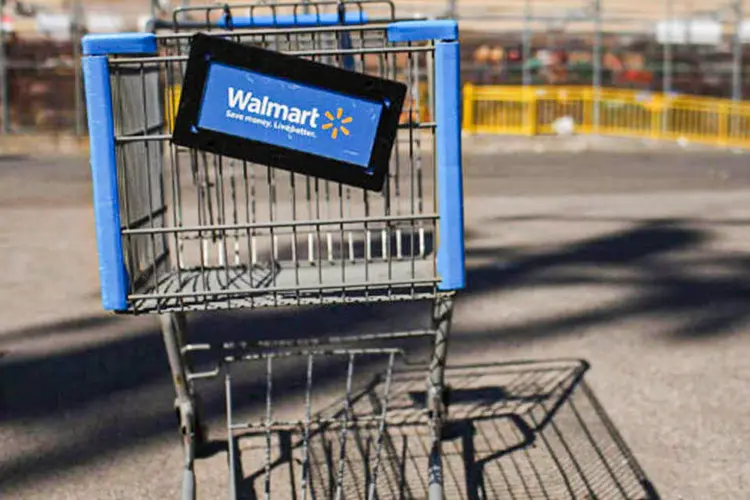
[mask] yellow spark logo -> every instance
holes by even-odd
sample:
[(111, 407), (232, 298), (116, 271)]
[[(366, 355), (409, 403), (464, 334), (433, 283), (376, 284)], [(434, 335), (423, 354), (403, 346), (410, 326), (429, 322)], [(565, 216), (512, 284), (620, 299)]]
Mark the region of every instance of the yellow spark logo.
[(346, 136), (350, 135), (350, 131), (345, 126), (353, 121), (353, 117), (347, 117), (342, 119), (343, 113), (343, 109), (338, 107), (335, 119), (331, 111), (326, 111), (325, 115), (329, 122), (322, 125), (322, 130), (327, 130), (331, 129), (331, 135), (332, 139), (336, 139), (338, 136), (339, 130)]

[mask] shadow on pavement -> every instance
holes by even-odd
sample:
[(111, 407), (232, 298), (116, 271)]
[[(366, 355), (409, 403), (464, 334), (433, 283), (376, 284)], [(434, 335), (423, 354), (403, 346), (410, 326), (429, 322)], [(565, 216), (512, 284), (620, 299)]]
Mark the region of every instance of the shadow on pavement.
[[(452, 347), (453, 352), (492, 349), (492, 344), (569, 334), (583, 327), (642, 316), (692, 314), (693, 320), (671, 333), (678, 339), (718, 334), (749, 319), (747, 305), (750, 289), (744, 278), (750, 270), (750, 259), (739, 256), (710, 262), (724, 271), (715, 275), (695, 275), (671, 261), (671, 255), (706, 243), (711, 236), (686, 221), (666, 220), (641, 223), (628, 229), (541, 254), (508, 253), (505, 248), (470, 250), (467, 257), (503, 258), (502, 267), (495, 261), (468, 269), (468, 288), (460, 300), (522, 287), (575, 285), (608, 282), (639, 288), (638, 294), (613, 306), (588, 310), (556, 318), (536, 320), (508, 327), (453, 332), (462, 339)], [(5, 425), (52, 425), (62, 413), (76, 419), (77, 431), (41, 451), (17, 454), (0, 465), (0, 482), (14, 489), (51, 471), (97, 459), (105, 449), (114, 454), (140, 441), (174, 433), (175, 448), (180, 446), (172, 406), (173, 394), (160, 335), (155, 321), (153, 330), (131, 337), (48, 357), (16, 359), (11, 353), (0, 360), (0, 421)], [(560, 498), (551, 493), (544, 495), (545, 488), (579, 492), (599, 488), (598, 480), (633, 493), (635, 486), (625, 486), (610, 478), (616, 465), (602, 459), (589, 426), (579, 422), (578, 406), (585, 406), (590, 415), (604, 415), (586, 385), (579, 381), (573, 398), (565, 399), (564, 412), (530, 392), (522, 398), (505, 384), (468, 388), (453, 394), (460, 408), (479, 396), (477, 404), (493, 417), (485, 421), (477, 418), (454, 419), (452, 436), (446, 436), (446, 447), (457, 447), (449, 463), (461, 483), (477, 498), (492, 489), (537, 487), (542, 498)], [(190, 319), (193, 341), (307, 337), (422, 328), (430, 315), (426, 304), (398, 305), (354, 306), (343, 308), (312, 308), (273, 311), (195, 314)], [(64, 323), (9, 334), (45, 335), (77, 327), (94, 329), (107, 326), (109, 320), (96, 317), (76, 323)], [(209, 420), (221, 420), (225, 405), (220, 385), (210, 382), (202, 394)], [(237, 388), (245, 394), (257, 394), (265, 388), (262, 367), (245, 372)], [(488, 401), (528, 405), (530, 409), (517, 416), (495, 416)], [(274, 382), (290, 397), (304, 390), (292, 381), (294, 368)], [(587, 448), (587, 463), (596, 463), (598, 479), (589, 479), (576, 454), (579, 446)], [(631, 270), (627, 277), (609, 277), (599, 271), (611, 268)], [(614, 433), (614, 427), (601, 416), (596, 432)], [(515, 479), (497, 479), (515, 470), (521, 457), (525, 457), (524, 473), (513, 472)], [(508, 440), (493, 451), (483, 448), (485, 440)], [(123, 412), (117, 397), (128, 396), (128, 405), (139, 412)], [(405, 453), (403, 437), (392, 436), (392, 446)], [(534, 439), (514, 449), (511, 430), (516, 428), (516, 439)], [(264, 403), (246, 397), (241, 408), (251, 409)], [(625, 444), (613, 438), (610, 449), (620, 454)], [(428, 346), (399, 346), (425, 354)], [(543, 461), (545, 474), (532, 472)], [(503, 448), (516, 451), (495, 455)], [(579, 479), (565, 482), (571, 474)], [(494, 426), (508, 427), (500, 433)]]
[[(445, 497), (474, 500), (490, 498), (540, 498), (558, 500), (569, 498), (617, 498), (637, 500), (656, 500), (660, 497), (583, 378), (588, 368), (587, 362), (571, 360), (503, 363), (452, 367), (447, 374), (453, 386), (449, 420), (442, 439)], [(239, 488), (240, 497), (248, 499), (262, 498), (266, 492), (292, 499), (302, 498), (302, 465), (307, 463), (307, 496), (311, 498), (334, 498), (339, 489), (349, 498), (363, 498), (374, 484), (377, 498), (407, 499), (427, 497), (427, 481), (429, 437), (424, 425), (415, 425), (424, 419), (423, 407), (414, 403), (413, 389), (424, 382), (420, 372), (397, 373), (393, 383), (386, 426), (380, 440), (377, 427), (370, 424), (350, 423), (345, 441), (339, 428), (330, 427), (315, 433), (305, 442), (301, 428), (284, 432), (265, 441), (264, 433), (246, 434), (244, 438), (255, 443), (246, 447), (253, 465), (244, 467), (245, 477)], [(381, 399), (384, 385), (380, 382), (371, 385), (355, 397), (355, 412), (364, 415), (378, 407), (361, 408)]]

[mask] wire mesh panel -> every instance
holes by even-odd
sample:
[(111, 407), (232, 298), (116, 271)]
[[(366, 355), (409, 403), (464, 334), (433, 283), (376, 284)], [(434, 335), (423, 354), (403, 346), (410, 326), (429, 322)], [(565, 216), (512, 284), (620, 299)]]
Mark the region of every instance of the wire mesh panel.
[[(239, 496), (261, 497), (268, 487), (272, 498), (335, 498), (338, 490), (344, 498), (369, 499), (373, 488), (377, 498), (415, 499), (428, 497), (426, 470), (431, 438), (424, 425), (424, 382), (420, 372), (399, 367), (400, 354), (390, 350), (349, 352), (342, 350), (336, 355), (302, 350), (299, 365), (308, 367), (295, 377), (294, 400), (305, 405), (304, 417), (295, 422), (283, 422), (284, 409), (277, 407), (280, 359), (257, 356), (249, 361), (266, 374), (266, 390), (273, 396), (251, 410), (257, 416), (253, 423), (232, 420), (235, 451), (240, 458), (244, 481), (238, 482)], [(452, 380), (450, 419), (443, 432), (445, 498), (468, 499), (487, 498), (560, 499), (588, 498), (645, 500), (659, 497), (584, 378), (588, 366), (573, 359), (453, 367), (449, 371)], [(334, 386), (347, 395), (329, 402), (323, 397)], [(368, 380), (366, 367), (375, 372)], [(332, 358), (339, 358), (332, 370)]]
[[(213, 31), (224, 38), (406, 83), (409, 90), (384, 189), (377, 193), (208, 153), (175, 147), (169, 143), (173, 109), (160, 103), (148, 108), (144, 95), (155, 101), (165, 87), (168, 103), (175, 101), (170, 94), (183, 77), (192, 35), (177, 33), (157, 35), (159, 55), (144, 57), (110, 57), (113, 92), (118, 95), (114, 115), (117, 133), (118, 176), (129, 180), (118, 185), (121, 205), (132, 210), (123, 214), (122, 238), (129, 278), (129, 309), (138, 312), (431, 298), (435, 295), (437, 279), (435, 243), (437, 235), (436, 172), (432, 150), (434, 126), (424, 115), (431, 116), (432, 99), (429, 76), (433, 63), (434, 43), (388, 43), (385, 27), (368, 24), (355, 27), (319, 27), (296, 29), (243, 29)], [(148, 269), (147, 277), (136, 279)]]
[[(384, 445), (391, 382), (396, 358), (402, 354), (398, 349), (352, 349), (280, 350), (265, 352), (243, 352), (241, 347), (230, 346), (231, 353), (224, 360), (230, 474), (233, 488), (253, 495), (284, 498), (375, 498), (383, 462), (389, 460), (389, 450)], [(261, 415), (246, 420), (238, 418), (232, 381), (233, 365), (239, 363), (265, 366), (265, 402)], [(304, 417), (284, 420), (284, 410), (279, 403), (290, 402), (284, 396), (290, 380), (282, 387), (275, 387), (276, 373), (285, 371), (284, 360), (305, 359), (306, 369), (295, 379), (303, 388)], [(371, 371), (375, 366), (379, 372), (378, 390), (362, 390), (357, 384), (359, 372)], [(320, 410), (321, 401), (330, 400), (331, 385), (339, 389), (333, 401)]]
[[(447, 369), (451, 381), (450, 419), (442, 434), (444, 460), (445, 498), (469, 500), (483, 498), (551, 499), (606, 499), (653, 500), (660, 498), (585, 380), (587, 365), (573, 359), (458, 366)], [(429, 438), (417, 424), (422, 415), (418, 410), (424, 393), (419, 372), (397, 371), (390, 385), (389, 408), (384, 442), (395, 459), (386, 477), (393, 479), (396, 494), (389, 494), (385, 488), (380, 489), (381, 498), (425, 498), (424, 476), (418, 473), (426, 464)], [(382, 382), (368, 389), (375, 395), (382, 391)]]

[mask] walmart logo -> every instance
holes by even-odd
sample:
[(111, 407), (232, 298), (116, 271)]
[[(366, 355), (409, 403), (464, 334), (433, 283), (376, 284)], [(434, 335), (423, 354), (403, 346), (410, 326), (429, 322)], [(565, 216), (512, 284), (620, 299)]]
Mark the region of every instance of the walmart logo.
[(293, 106), (279, 102), (262, 95), (255, 95), (254, 90), (238, 89), (232, 86), (228, 87), (226, 117), (262, 126), (268, 129), (274, 129), (297, 134), (312, 138), (316, 137), (314, 130), (320, 128), (331, 133), (331, 138), (335, 140), (341, 134), (349, 136), (351, 132), (347, 127), (354, 119), (350, 116), (344, 117), (344, 108), (337, 108), (335, 117), (331, 111), (326, 111), (323, 116), (329, 121), (321, 125), (319, 119), (323, 119), (317, 107), (303, 108)]
[(344, 135), (349, 136), (350, 132), (345, 126), (353, 121), (353, 117), (348, 117), (342, 118), (343, 114), (343, 109), (338, 107), (336, 117), (329, 111), (325, 111), (325, 117), (330, 121), (322, 125), (322, 130), (327, 130), (331, 129), (331, 135), (332, 139), (336, 139), (340, 130)]

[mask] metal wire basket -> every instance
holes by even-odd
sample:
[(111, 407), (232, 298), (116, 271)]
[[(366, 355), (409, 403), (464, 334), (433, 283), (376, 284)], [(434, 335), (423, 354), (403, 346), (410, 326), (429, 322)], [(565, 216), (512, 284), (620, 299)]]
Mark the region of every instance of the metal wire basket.
[[(106, 309), (129, 314), (158, 313), (177, 395), (176, 404), (185, 450), (183, 499), (195, 497), (194, 459), (203, 439), (201, 410), (197, 403), (196, 379), (225, 376), (227, 396), (227, 437), (234, 444), (238, 430), (260, 430), (266, 445), (264, 469), (273, 470), (272, 441), (295, 434), (294, 453), (300, 454), (299, 485), (311, 493), (326, 476), (325, 497), (353, 497), (347, 478), (356, 478), (357, 490), (368, 498), (377, 497), (389, 392), (385, 390), (365, 416), (350, 413), (354, 361), (364, 357), (386, 363), (387, 381), (397, 358), (403, 357), (397, 339), (423, 338), (431, 344), (429, 361), (424, 365), (428, 395), (422, 424), (432, 438), (426, 475), (431, 499), (441, 498), (442, 486), (439, 437), (444, 413), (443, 380), (454, 294), (464, 286), (463, 220), (460, 140), (457, 26), (453, 21), (398, 22), (391, 2), (324, 3), (192, 7), (179, 10), (154, 33), (89, 36), (84, 41), (84, 70), (89, 121), (103, 305)], [(198, 32), (405, 83), (409, 89), (383, 190), (375, 192), (174, 145), (171, 140), (175, 106), (179, 100), (191, 39)], [(431, 323), (423, 330), (386, 332), (343, 339), (312, 340), (310, 345), (271, 341), (263, 345), (238, 342), (228, 346), (189, 341), (186, 313), (205, 310), (342, 305), (425, 300), (432, 303)], [(348, 359), (342, 408), (327, 419), (310, 420), (310, 401), (300, 405), (305, 417), (284, 420), (273, 413), (272, 369), (281, 358), (301, 357), (309, 361), (308, 370), (323, 356)], [(231, 381), (237, 365), (267, 363), (267, 415), (250, 424), (236, 418)], [(338, 434), (332, 475), (312, 471), (313, 459), (305, 442), (330, 433)], [(361, 453), (368, 465), (363, 470), (347, 468), (351, 431), (364, 425), (372, 434), (373, 449)], [(219, 360), (215, 370), (197, 371), (190, 363), (198, 350)], [(233, 472), (241, 455), (232, 443), (229, 455)], [(233, 473), (230, 491), (234, 497), (242, 475)], [(306, 384), (316, 380), (309, 371)], [(375, 340), (377, 347), (362, 347)]]

